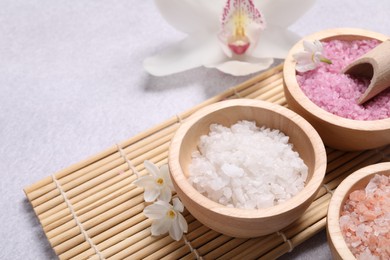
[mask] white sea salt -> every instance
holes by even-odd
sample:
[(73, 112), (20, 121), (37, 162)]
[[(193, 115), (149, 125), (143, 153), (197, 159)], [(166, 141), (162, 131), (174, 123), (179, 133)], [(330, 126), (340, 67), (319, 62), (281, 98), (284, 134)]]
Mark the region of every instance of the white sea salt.
[(192, 162), (189, 167), (190, 173), (189, 182), (200, 192), (209, 198), (219, 203), (230, 207), (250, 209), (256, 209), (274, 206), (291, 198), (304, 188), (308, 170), (298, 153), (293, 150), (292, 144), (288, 143), (289, 137), (278, 130), (274, 130), (264, 127), (258, 128), (254, 122), (248, 121), (240, 121), (229, 128), (216, 124), (212, 124), (208, 135), (201, 136), (197, 152), (192, 153)]

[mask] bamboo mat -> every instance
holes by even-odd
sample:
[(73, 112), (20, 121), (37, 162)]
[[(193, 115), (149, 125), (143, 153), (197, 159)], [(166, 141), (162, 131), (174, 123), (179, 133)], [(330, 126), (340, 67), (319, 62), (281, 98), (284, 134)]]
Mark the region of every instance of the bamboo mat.
[(142, 175), (146, 174), (143, 164), (144, 160), (149, 160), (159, 165), (166, 164), (169, 143), (180, 122), (202, 107), (222, 100), (236, 98), (248, 98), (264, 100), (287, 106), (283, 93), (282, 64), (261, 74), (202, 103), (188, 111), (177, 115), (159, 125), (110, 148), (94, 156), (56, 173), (24, 189), (26, 195), (31, 204), (53, 249), (60, 259), (110, 259), (175, 259), (179, 258), (188, 259), (239, 259), (246, 258), (274, 259), (290, 251), (295, 247), (325, 228), (327, 208), (332, 192), (347, 175), (364, 166), (383, 161), (388, 161), (390, 153), (390, 146), (380, 149), (357, 152), (343, 152), (327, 148), (328, 164), (324, 184), (315, 200), (302, 217), (288, 227), (276, 233), (254, 239), (239, 239), (222, 235), (204, 226), (188, 213), (183, 212), (189, 225), (189, 231), (181, 241), (176, 242), (168, 236), (152, 237), (150, 233), (151, 221), (145, 218), (142, 212), (145, 206), (143, 199), (143, 190), (131, 184), (137, 178), (133, 172), (138, 172)]

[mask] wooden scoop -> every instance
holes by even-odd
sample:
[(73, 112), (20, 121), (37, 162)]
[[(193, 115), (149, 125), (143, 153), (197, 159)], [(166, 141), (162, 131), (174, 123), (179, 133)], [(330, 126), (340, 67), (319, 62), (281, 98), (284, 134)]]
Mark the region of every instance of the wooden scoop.
[(343, 69), (343, 73), (352, 75), (371, 79), (370, 84), (366, 90), (358, 100), (358, 104), (362, 104), (375, 96), (384, 90), (390, 87), (390, 39), (388, 39), (364, 55), (353, 62)]

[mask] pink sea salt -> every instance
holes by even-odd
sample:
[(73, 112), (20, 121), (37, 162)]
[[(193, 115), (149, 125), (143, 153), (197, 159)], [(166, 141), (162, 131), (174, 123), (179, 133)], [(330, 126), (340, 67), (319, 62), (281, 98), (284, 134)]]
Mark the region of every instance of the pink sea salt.
[(386, 90), (378, 96), (362, 105), (358, 105), (356, 101), (363, 93), (370, 83), (370, 79), (357, 78), (341, 73), (342, 69), (359, 57), (366, 53), (380, 43), (376, 40), (364, 40), (348, 41), (332, 40), (328, 42), (323, 42), (323, 52), (324, 56), (332, 60), (332, 64), (320, 63), (316, 69), (306, 72), (297, 74), (297, 80), (303, 91), (310, 100), (320, 107), (329, 112), (342, 117), (357, 120), (375, 120), (384, 119), (390, 117), (390, 90)]
[(339, 221), (341, 230), (344, 238), (349, 248), (357, 259), (390, 259), (390, 235), (389, 231), (390, 227), (390, 176), (380, 175), (375, 175), (364, 189), (351, 192), (342, 209)]

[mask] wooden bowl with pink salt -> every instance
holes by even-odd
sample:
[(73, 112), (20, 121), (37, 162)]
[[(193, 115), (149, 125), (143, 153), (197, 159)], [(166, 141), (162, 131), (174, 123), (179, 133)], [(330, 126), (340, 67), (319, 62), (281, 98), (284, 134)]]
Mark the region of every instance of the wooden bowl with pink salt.
[[(360, 29), (346, 28), (339, 28), (321, 31), (305, 37), (293, 46), (286, 58), (283, 71), (284, 81), (284, 92), (289, 107), (309, 121), (319, 133), (325, 145), (339, 150), (352, 151), (376, 148), (390, 144), (390, 89), (385, 90), (377, 96), (361, 105), (356, 104), (358, 100), (370, 83), (369, 78), (348, 75), (341, 71), (355, 60), (390, 37), (381, 34)], [(314, 69), (302, 72), (298, 72), (297, 60), (296, 55), (304, 50), (304, 41), (312, 43), (317, 40), (322, 44), (322, 56), (332, 61), (332, 65), (325, 62), (317, 62)], [(311, 59), (319, 59), (319, 56), (312, 56)]]
[(323, 143), (315, 129), (301, 116), (282, 106), (259, 100), (245, 99), (237, 99), (220, 102), (204, 107), (182, 122), (171, 142), (168, 159), (172, 180), (177, 194), (189, 212), (199, 221), (209, 228), (228, 236), (246, 238), (261, 236), (279, 231), (299, 218), (312, 202), (322, 184), (326, 168), (326, 154)]
[(327, 218), (327, 231), (328, 241), (334, 259), (390, 259), (390, 162), (371, 165), (363, 168), (353, 173), (342, 182), (335, 191), (330, 201)]

